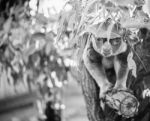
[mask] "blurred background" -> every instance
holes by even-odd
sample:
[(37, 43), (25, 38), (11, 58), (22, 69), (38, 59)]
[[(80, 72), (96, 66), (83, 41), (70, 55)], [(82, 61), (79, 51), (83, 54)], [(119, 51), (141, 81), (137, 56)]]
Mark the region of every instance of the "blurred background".
[(74, 1), (60, 0), (0, 0), (0, 121), (87, 121), (85, 106), (80, 85), (79, 84), (82, 77), (81, 76), (76, 69), (77, 64), (74, 60), (74, 56), (75, 50), (72, 43), (69, 42), (71, 34), (70, 28), (73, 23), (70, 24), (69, 28), (63, 27), (63, 35), (61, 32), (61, 36), (58, 35), (61, 30), (63, 25), (60, 20), (64, 19), (65, 20), (69, 14), (72, 14), (73, 4), (70, 4)]

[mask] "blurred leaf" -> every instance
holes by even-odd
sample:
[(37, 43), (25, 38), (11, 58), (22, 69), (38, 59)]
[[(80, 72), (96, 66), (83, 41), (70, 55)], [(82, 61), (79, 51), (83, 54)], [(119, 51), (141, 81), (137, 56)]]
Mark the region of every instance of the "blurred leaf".
[(33, 54), (36, 50), (35, 45), (31, 45), (30, 47), (25, 49), (24, 51), (23, 49), (23, 55), (22, 55), (24, 60), (27, 61), (29, 56)]
[(21, 28), (15, 28), (11, 29), (11, 31), (12, 35), (11, 35), (10, 39), (12, 42), (14, 46), (16, 46), (20, 44), (22, 45), (24, 43), (26, 35), (27, 35), (27, 32), (23, 29), (25, 28), (19, 27)]
[(52, 50), (52, 46), (53, 46), (51, 42), (48, 42), (46, 45), (45, 49), (45, 53), (48, 55), (51, 51)]
[(4, 98), (9, 97), (15, 95), (14, 85), (10, 84), (8, 81), (7, 75), (7, 71), (5, 70), (3, 70), (1, 74), (0, 81), (1, 85), (0, 83), (0, 88), (1, 92), (0, 90), (1, 94), (1, 97), (0, 98)]
[(4, 24), (3, 27), (5, 33), (8, 33), (11, 29), (12, 18), (10, 16)]
[(37, 14), (36, 16), (36, 20), (40, 22), (38, 23), (47, 24), (48, 20), (49, 19), (45, 17), (44, 14)]
[(150, 15), (150, 0), (145, 0), (145, 4), (143, 6), (143, 11), (149, 15)]

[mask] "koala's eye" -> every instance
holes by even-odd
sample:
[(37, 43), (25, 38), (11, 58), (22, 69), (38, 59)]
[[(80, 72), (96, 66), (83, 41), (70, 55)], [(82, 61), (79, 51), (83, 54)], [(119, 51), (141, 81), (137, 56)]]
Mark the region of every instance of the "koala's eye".
[(101, 42), (99, 41), (104, 42), (108, 39), (104, 38), (97, 38), (97, 41)]
[(102, 38), (97, 38), (97, 41), (103, 41)]
[(119, 45), (121, 42), (121, 38), (114, 38), (116, 39), (111, 39), (110, 42), (112, 45)]

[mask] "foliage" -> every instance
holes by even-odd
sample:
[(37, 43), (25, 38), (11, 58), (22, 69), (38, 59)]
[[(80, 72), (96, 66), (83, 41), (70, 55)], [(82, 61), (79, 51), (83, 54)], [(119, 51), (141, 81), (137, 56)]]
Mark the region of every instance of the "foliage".
[[(0, 52), (1, 56), (0, 63), (1, 76), (0, 83), (1, 81), (0, 88), (0, 99), (32, 91), (38, 88), (43, 92), (43, 87), (46, 88), (49, 86), (49, 88), (57, 88), (53, 90), (58, 90), (58, 88), (61, 88), (67, 78), (66, 66), (64, 62), (64, 58), (59, 54), (55, 45), (55, 41), (56, 33), (55, 28), (58, 19), (58, 15), (56, 14), (49, 17), (46, 17), (41, 13), (36, 12), (34, 16), (30, 14), (32, 9), (29, 6), (29, 1), (12, 1), (7, 1), (0, 1), (3, 5), (9, 4), (1, 11), (0, 34)], [(44, 87), (46, 82), (47, 87)], [(48, 93), (46, 90), (44, 93)], [(5, 13), (7, 16), (5, 17)], [(55, 91), (58, 92), (60, 91)]]

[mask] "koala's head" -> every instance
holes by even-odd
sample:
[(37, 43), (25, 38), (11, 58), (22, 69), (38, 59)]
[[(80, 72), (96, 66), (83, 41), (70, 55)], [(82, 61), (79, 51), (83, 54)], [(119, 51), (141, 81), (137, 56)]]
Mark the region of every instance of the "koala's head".
[(123, 40), (122, 33), (123, 30), (120, 28), (119, 24), (113, 24), (110, 22), (104, 22), (96, 26), (96, 33), (92, 34), (91, 39), (93, 47), (95, 50), (97, 52), (103, 56), (106, 57), (114, 56), (119, 54), (125, 51), (126, 51), (127, 47), (127, 45), (125, 41)]

